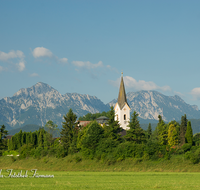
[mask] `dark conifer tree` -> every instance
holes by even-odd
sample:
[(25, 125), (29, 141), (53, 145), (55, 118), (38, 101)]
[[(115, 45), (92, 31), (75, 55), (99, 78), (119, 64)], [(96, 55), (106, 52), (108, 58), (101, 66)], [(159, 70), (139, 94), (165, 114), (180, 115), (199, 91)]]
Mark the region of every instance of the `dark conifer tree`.
[(185, 115), (181, 117), (180, 134), (179, 132), (180, 145), (186, 144), (185, 143), (185, 134), (186, 134), (188, 119), (187, 121), (186, 113)]
[(23, 134), (21, 129), (16, 135), (17, 135), (17, 148), (19, 149), (22, 145), (22, 138)]
[(193, 142), (193, 131), (192, 130), (191, 123), (192, 122), (188, 121), (187, 126), (186, 135), (185, 133), (186, 142), (192, 144)]
[(131, 118), (128, 126), (131, 129), (127, 130), (127, 134), (126, 134), (125, 138), (127, 141), (131, 141), (136, 143), (139, 144), (146, 141), (145, 135), (144, 131), (140, 126), (138, 118), (138, 115), (135, 110), (131, 116)]
[(1, 150), (5, 149), (7, 145), (5, 139), (8, 133), (8, 131), (4, 129), (6, 128), (5, 125), (2, 125), (0, 129), (0, 150)]
[(149, 123), (147, 131), (147, 136), (149, 140), (152, 134), (152, 132), (151, 123)]
[(38, 144), (38, 146), (43, 147), (44, 145), (44, 131), (45, 130), (41, 129), (39, 131)]
[(23, 132), (22, 134), (21, 143), (22, 147), (25, 143), (26, 145), (26, 132)]
[(65, 121), (63, 122), (62, 123), (62, 128), (60, 134), (61, 134), (61, 138), (63, 143), (63, 145), (66, 151), (68, 151), (68, 150), (72, 143), (76, 142), (77, 140), (78, 132), (79, 128), (78, 126), (78, 122), (76, 121), (77, 117), (73, 112), (71, 108), (68, 113), (64, 116), (63, 116)]
[(104, 129), (105, 129), (105, 137), (108, 138), (112, 139), (113, 140), (120, 140), (120, 134), (119, 134), (122, 130), (122, 129), (119, 124), (119, 122), (115, 120), (115, 112), (113, 106), (111, 106), (109, 113), (109, 119), (107, 123), (107, 124)]
[(28, 145), (30, 142), (30, 134), (28, 133), (26, 133), (26, 144)]

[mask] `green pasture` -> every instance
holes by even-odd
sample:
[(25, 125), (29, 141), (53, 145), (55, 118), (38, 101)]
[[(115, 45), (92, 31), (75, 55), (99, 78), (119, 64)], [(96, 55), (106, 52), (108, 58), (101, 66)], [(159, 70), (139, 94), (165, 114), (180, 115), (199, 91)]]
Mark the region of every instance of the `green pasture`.
[[(200, 173), (183, 173), (149, 172), (79, 172), (57, 171), (38, 171), (39, 174), (48, 175), (54, 175), (54, 178), (0, 178), (0, 190), (7, 189), (5, 190), (14, 189), (38, 189), (42, 190), (43, 189), (47, 190), (56, 189), (70, 189), (68, 190), (83, 189), (101, 190), (112, 189), (114, 190), (119, 189), (123, 190), (126, 189), (142, 190), (159, 189), (165, 189), (174, 190), (172, 189), (199, 190), (200, 188)], [(2, 173), (7, 175), (4, 169)], [(14, 170), (15, 172), (19, 172), (19, 170)]]

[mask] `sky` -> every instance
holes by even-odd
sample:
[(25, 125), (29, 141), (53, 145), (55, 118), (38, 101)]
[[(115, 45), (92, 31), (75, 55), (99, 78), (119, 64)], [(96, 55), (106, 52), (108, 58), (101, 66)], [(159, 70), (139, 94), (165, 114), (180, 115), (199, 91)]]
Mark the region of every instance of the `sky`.
[(199, 8), (200, 6), (200, 0), (161, 0), (72, 0), (31, 0), (27, 1), (17, 0), (0, 0), (0, 99), (7, 97), (12, 97), (16, 92), (22, 88), (27, 88), (32, 86), (39, 82), (47, 83), (58, 91), (63, 95), (66, 93), (74, 93), (87, 94), (95, 96), (105, 103), (107, 103), (118, 97), (121, 73), (123, 71), (126, 92), (134, 92), (142, 90), (155, 90), (160, 92), (165, 95), (170, 96), (179, 95), (187, 104), (197, 105), (200, 110), (200, 14)]

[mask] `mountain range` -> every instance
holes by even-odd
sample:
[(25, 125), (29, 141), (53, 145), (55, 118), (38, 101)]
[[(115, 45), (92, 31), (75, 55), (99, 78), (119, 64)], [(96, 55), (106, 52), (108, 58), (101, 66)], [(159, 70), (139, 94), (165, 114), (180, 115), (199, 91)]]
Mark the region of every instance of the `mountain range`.
[[(79, 117), (84, 115), (89, 112), (93, 113), (105, 111), (109, 110), (111, 105), (115, 105), (117, 99), (112, 100), (107, 104), (105, 104), (99, 99), (95, 96), (86, 95), (75, 93), (67, 93), (62, 95), (56, 90), (52, 87), (44, 83), (40, 82), (29, 88), (22, 88), (11, 97), (5, 97), (0, 100), (0, 125), (5, 124), (8, 130), (20, 127), (25, 125), (32, 124), (44, 126), (48, 120), (52, 120), (55, 123), (60, 127), (61, 127), (64, 115), (72, 108), (73, 112)], [(200, 112), (197, 106), (188, 104), (177, 95), (173, 96), (166, 96), (156, 91), (140, 91), (136, 92), (131, 92), (127, 93), (127, 100), (132, 112), (135, 110), (139, 115), (140, 122), (142, 123), (157, 122), (159, 113), (163, 118), (166, 121), (176, 120), (179, 121), (182, 115), (186, 114), (188, 119), (200, 119)]]

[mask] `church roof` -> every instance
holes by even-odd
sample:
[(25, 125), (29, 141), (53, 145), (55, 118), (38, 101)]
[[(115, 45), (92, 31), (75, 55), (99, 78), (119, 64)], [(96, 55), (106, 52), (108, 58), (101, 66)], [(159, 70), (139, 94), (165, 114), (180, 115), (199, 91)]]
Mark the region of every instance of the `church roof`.
[(96, 121), (101, 124), (106, 123), (108, 123), (106, 122), (110, 119), (108, 117), (102, 116), (98, 118), (97, 117)]
[(118, 98), (118, 104), (121, 110), (125, 104), (126, 102), (128, 106), (129, 106), (127, 102), (126, 96), (124, 83), (123, 78), (123, 74), (121, 77), (121, 81), (120, 86)]
[(96, 119), (97, 120), (109, 120), (109, 118), (104, 116), (102, 116)]

